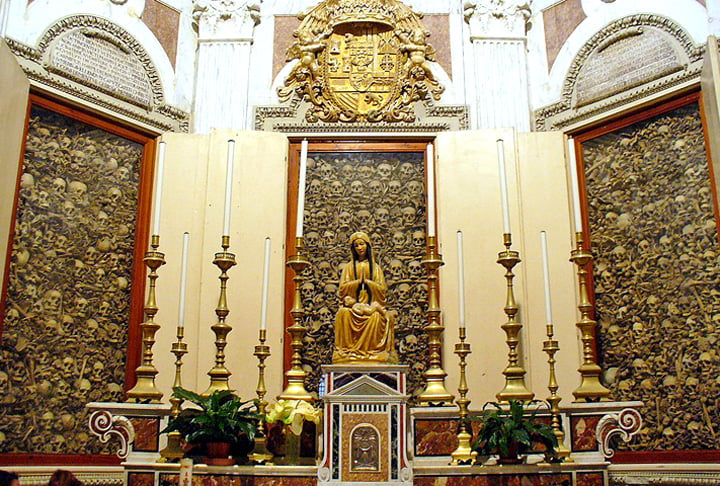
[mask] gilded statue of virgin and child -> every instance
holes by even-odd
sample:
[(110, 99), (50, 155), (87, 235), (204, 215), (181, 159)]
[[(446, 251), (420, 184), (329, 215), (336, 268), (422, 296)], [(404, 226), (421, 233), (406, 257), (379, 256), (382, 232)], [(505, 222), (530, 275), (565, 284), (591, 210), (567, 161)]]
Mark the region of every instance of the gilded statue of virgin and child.
[(339, 284), (340, 304), (335, 323), (335, 342), (332, 363), (397, 363), (398, 360), (394, 342), (394, 314), (386, 309), (387, 287), (382, 269), (374, 259), (370, 237), (365, 232), (356, 232), (350, 236), (351, 259), (343, 269)]

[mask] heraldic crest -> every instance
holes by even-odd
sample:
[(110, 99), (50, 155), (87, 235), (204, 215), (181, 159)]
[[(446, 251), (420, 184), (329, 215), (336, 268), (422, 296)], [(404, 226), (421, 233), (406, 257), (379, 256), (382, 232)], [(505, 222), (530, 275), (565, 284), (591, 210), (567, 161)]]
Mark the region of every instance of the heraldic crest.
[(434, 61), (434, 49), (426, 42), (430, 34), (421, 23), (420, 16), (398, 0), (324, 0), (308, 13), (300, 16), (301, 24), (293, 34), (296, 39), (288, 50), (287, 61), (297, 61), (278, 93), (281, 102), (287, 101), (295, 95), (311, 104), (305, 116), (307, 122), (415, 122), (415, 115), (412, 103), (430, 99), (439, 100), (444, 88), (435, 78), (427, 61)]

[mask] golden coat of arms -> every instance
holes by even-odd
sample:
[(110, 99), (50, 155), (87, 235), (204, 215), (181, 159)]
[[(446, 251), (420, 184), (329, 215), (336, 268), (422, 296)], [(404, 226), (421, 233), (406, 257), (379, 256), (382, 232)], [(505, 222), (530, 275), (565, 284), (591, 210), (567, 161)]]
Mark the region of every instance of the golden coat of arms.
[(434, 61), (434, 49), (427, 42), (428, 32), (421, 23), (419, 15), (397, 0), (325, 0), (301, 18), (301, 25), (294, 34), (296, 40), (288, 50), (288, 60), (297, 63), (278, 92), (281, 101), (286, 101), (295, 95), (312, 104), (306, 115), (307, 122), (380, 122), (413, 122), (415, 118), (412, 103), (428, 99), (439, 100), (444, 88), (435, 78), (427, 61)]

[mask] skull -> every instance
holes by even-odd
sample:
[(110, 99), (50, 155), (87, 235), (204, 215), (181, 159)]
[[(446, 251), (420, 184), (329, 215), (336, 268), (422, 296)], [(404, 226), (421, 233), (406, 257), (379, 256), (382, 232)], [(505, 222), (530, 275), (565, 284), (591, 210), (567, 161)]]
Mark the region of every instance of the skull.
[(59, 177), (57, 178), (56, 178), (52, 181), (53, 191), (56, 195), (64, 195), (66, 188), (67, 183), (66, 183), (65, 179)]
[(607, 336), (608, 342), (611, 347), (615, 347), (619, 346), (622, 335), (622, 330), (617, 324), (613, 324), (609, 326), (607, 332)]
[(399, 259), (394, 259), (390, 262), (388, 270), (393, 281), (398, 281), (403, 279), (404, 273), (403, 263)]
[(329, 280), (333, 275), (333, 271), (330, 263), (326, 261), (323, 261), (318, 264), (317, 268), (317, 272), (319, 280)]
[(119, 167), (115, 173), (116, 177), (121, 180), (125, 180), (129, 178), (130, 174), (130, 172), (128, 168), (123, 166)]
[(393, 234), (392, 239), (392, 244), (393, 246), (396, 250), (401, 248), (405, 245), (406, 241), (406, 237), (404, 233), (399, 231)]
[(64, 358), (61, 363), (62, 376), (66, 377), (73, 376), (76, 372), (75, 359), (69, 356)]
[(390, 164), (384, 163), (382, 163), (378, 165), (377, 169), (377, 173), (381, 179), (385, 180), (389, 179), (392, 173), (392, 168)]
[(421, 263), (417, 260), (412, 260), (408, 265), (408, 269), (412, 278), (416, 278), (414, 279), (421, 278), (423, 275), (423, 268)]
[(324, 307), (320, 308), (318, 312), (318, 317), (321, 323), (323, 324), (327, 324), (332, 323), (333, 319), (333, 315), (329, 308), (324, 306)]
[(104, 364), (100, 361), (96, 361), (93, 366), (90, 372), (89, 378), (91, 382), (100, 382), (104, 380), (103, 373), (104, 375)]
[(323, 296), (326, 303), (333, 303), (337, 301), (338, 297), (338, 288), (336, 284), (329, 283), (324, 286), (323, 291)]
[(344, 191), (343, 184), (338, 181), (333, 181), (329, 186), (329, 193), (330, 197), (339, 198), (343, 195)]
[(376, 225), (380, 227), (386, 227), (388, 224), (390, 216), (390, 211), (386, 208), (377, 208), (375, 214)]
[(423, 193), (423, 185), (418, 181), (413, 181), (415, 180), (411, 181), (406, 185), (408, 193), (412, 196), (417, 196)]
[(335, 241), (335, 233), (332, 231), (328, 230), (322, 233), (322, 241), (324, 245), (329, 246), (330, 246), (334, 245)]
[(9, 381), (9, 377), (8, 374), (3, 371), (0, 371), (0, 391), (5, 392), (8, 386)]
[(322, 182), (317, 179), (313, 179), (315, 180), (310, 181), (308, 186), (307, 193), (310, 195), (315, 195), (320, 193), (322, 188)]
[(123, 195), (121, 190), (117, 187), (111, 187), (107, 192), (107, 199), (110, 205), (114, 207), (119, 203)]
[(352, 216), (349, 212), (345, 211), (342, 211), (338, 216), (338, 225), (340, 229), (349, 229), (352, 221)]
[(425, 233), (422, 231), (415, 231), (412, 235), (412, 242), (413, 246), (418, 247), (423, 247), (425, 244)]
[(66, 440), (64, 436), (60, 434), (55, 434), (51, 440), (49, 444), (49, 452), (58, 453), (64, 451), (65, 447)]
[(314, 231), (310, 232), (308, 232), (305, 237), (307, 242), (308, 247), (314, 248), (318, 247), (318, 246), (320, 242), (320, 237), (318, 233)]
[(409, 206), (402, 209), (401, 212), (403, 224), (406, 226), (410, 226), (414, 224), (416, 217), (416, 212), (415, 208)]
[(319, 172), (322, 178), (326, 180), (334, 179), (335, 177), (334, 170), (332, 166), (326, 163), (323, 163), (319, 168)]
[(52, 431), (55, 419), (54, 414), (50, 411), (46, 411), (39, 419), (39, 424), (41, 428), (45, 431)]
[[(71, 200), (77, 203), (83, 203), (87, 201), (86, 192), (87, 194), (87, 185), (82, 182), (78, 181), (72, 181), (69, 185), (69, 191)], [(113, 190), (118, 188), (112, 188)]]
[(107, 316), (108, 312), (109, 312), (111, 307), (109, 303), (106, 301), (102, 301), (99, 306), (97, 314), (98, 316), (103, 317)]
[(423, 322), (424, 321), (423, 317), (422, 309), (418, 306), (414, 306), (410, 309), (409, 314), (410, 320), (413, 325), (417, 325)]
[(383, 186), (381, 182), (376, 180), (372, 180), (374, 181), (369, 182), (368, 187), (370, 191), (370, 193), (374, 196), (381, 196), (383, 192)]
[(640, 358), (636, 358), (632, 363), (632, 366), (635, 372), (638, 376), (643, 376), (647, 374), (649, 370), (647, 364), (644, 360)]
[(21, 182), (20, 184), (21, 188), (26, 189), (31, 187), (34, 186), (35, 182), (34, 178), (32, 174), (26, 172), (22, 174), (21, 178)]
[(399, 168), (399, 173), (406, 178), (411, 178), (415, 171), (414, 168), (412, 164), (408, 162), (401, 164)]
[(350, 164), (347, 164), (343, 165), (340, 171), (341, 176), (346, 180), (350, 179), (354, 176), (355, 172), (355, 168)]
[(355, 197), (359, 197), (363, 195), (364, 184), (359, 180), (355, 180), (351, 182), (350, 187), (350, 195)]
[(412, 297), (414, 301), (418, 303), (422, 303), (426, 302), (428, 294), (428, 287), (426, 283), (419, 283), (421, 284), (416, 284), (413, 290), (413, 295)]
[(304, 302), (311, 302), (314, 296), (315, 292), (315, 285), (310, 282), (305, 282), (301, 287), (301, 295)]
[(401, 283), (403, 284), (398, 285), (395, 291), (397, 296), (397, 302), (402, 303), (407, 303), (410, 296), (411, 290), (410, 284), (405, 283)]
[(327, 212), (320, 210), (322, 211), (318, 211), (315, 215), (315, 219), (316, 225), (318, 228), (322, 228), (327, 226), (328, 224), (328, 217)]
[(63, 212), (67, 218), (71, 219), (75, 217), (77, 215), (78, 211), (75, 205), (72, 201), (65, 201), (63, 204)]
[(368, 232), (373, 225), (373, 221), (372, 214), (367, 210), (359, 210), (356, 215), (356, 219), (358, 223), (357, 223), (360, 229)]
[(49, 196), (47, 192), (43, 191), (39, 191), (36, 196), (35, 200), (35, 204), (38, 208), (47, 209), (50, 205), (50, 204), (48, 200)]
[(55, 313), (59, 311), (62, 301), (62, 295), (59, 291), (55, 290), (50, 290), (44, 293), (42, 304), (43, 311)]
[(388, 193), (394, 195), (398, 195), (401, 191), (402, 187), (401, 183), (397, 180), (391, 180), (388, 184)]

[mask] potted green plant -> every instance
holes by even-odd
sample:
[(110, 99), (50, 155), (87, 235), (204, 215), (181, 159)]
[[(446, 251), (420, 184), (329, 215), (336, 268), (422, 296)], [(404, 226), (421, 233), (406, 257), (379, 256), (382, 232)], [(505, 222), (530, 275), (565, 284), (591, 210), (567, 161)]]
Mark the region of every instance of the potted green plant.
[(509, 404), (504, 406), (495, 402), (490, 402), (484, 405), (482, 415), (471, 418), (481, 422), (482, 426), (473, 448), (483, 455), (498, 454), (498, 464), (505, 464), (521, 463), (525, 458), (520, 456), (531, 450), (534, 444), (543, 444), (546, 449), (545, 453), (549, 456), (555, 456), (558, 442), (552, 427), (538, 420), (536, 416), (538, 408), (528, 406), (537, 402), (526, 402), (519, 400), (509, 400)]
[(184, 408), (177, 417), (170, 419), (167, 426), (161, 433), (178, 431), (188, 444), (204, 446), (208, 464), (223, 465), (232, 464), (233, 460), (229, 458), (231, 451), (239, 446), (244, 442), (249, 445), (253, 439), (257, 429), (257, 422), (263, 417), (256, 412), (253, 400), (243, 401), (230, 390), (216, 390), (208, 396), (203, 396), (180, 387), (174, 387), (173, 396), (190, 403), (195, 406)]

